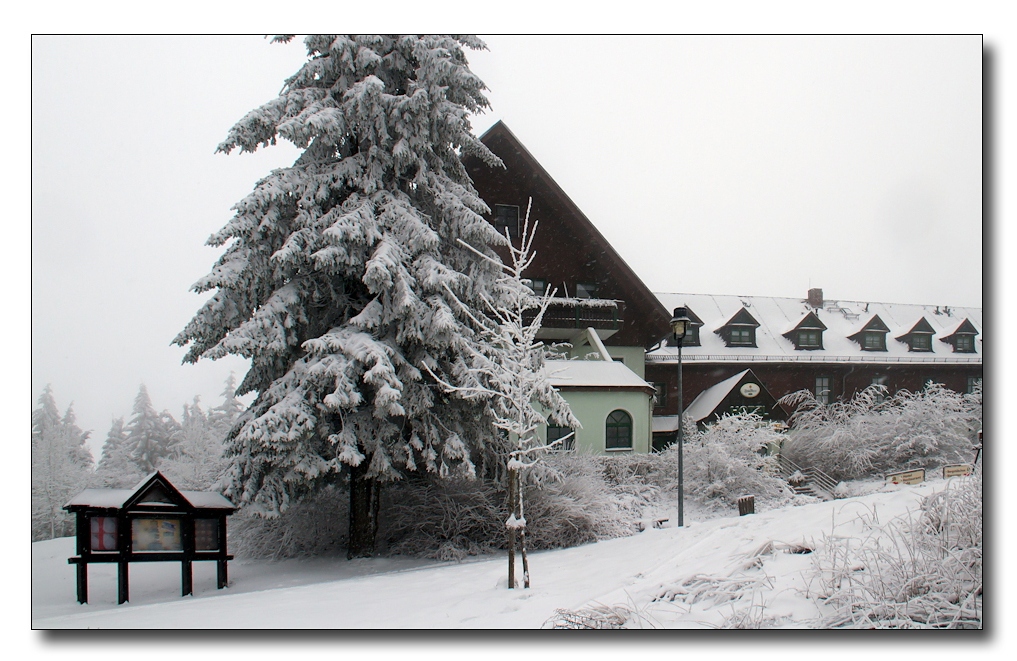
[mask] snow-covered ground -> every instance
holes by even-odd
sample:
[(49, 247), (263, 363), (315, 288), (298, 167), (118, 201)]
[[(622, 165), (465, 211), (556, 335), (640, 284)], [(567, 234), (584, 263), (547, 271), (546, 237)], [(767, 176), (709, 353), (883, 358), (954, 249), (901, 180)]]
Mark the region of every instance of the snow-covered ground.
[(704, 521), (687, 520), (684, 530), (669, 524), (628, 537), (568, 549), (530, 554), (532, 589), (506, 590), (506, 559), (501, 555), (458, 564), (388, 558), (348, 561), (341, 559), (271, 562), (235, 561), (230, 564), (230, 587), (216, 591), (213, 563), (195, 563), (194, 596), (180, 598), (179, 563), (134, 564), (131, 568), (131, 603), (117, 606), (115, 568), (93, 565), (89, 572), (90, 604), (80, 605), (75, 602), (74, 569), (65, 560), (74, 553), (72, 539), (65, 538), (32, 544), (32, 627), (39, 629), (83, 628), (274, 629), (306, 628), (487, 629), (537, 629), (554, 619), (557, 608), (578, 611), (607, 607), (630, 613), (627, 626), (662, 628), (716, 628), (734, 622), (749, 628), (806, 628), (820, 613), (813, 567), (831, 536), (866, 537), (873, 521), (885, 522), (916, 507), (921, 498), (946, 485), (941, 479), (914, 486), (880, 485), (869, 495)]

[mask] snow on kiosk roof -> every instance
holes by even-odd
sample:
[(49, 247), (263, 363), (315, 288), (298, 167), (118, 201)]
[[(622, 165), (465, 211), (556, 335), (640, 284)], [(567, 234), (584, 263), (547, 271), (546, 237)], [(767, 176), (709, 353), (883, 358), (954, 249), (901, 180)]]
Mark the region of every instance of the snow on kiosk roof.
[(87, 573), (88, 563), (118, 563), (118, 604), (129, 601), (128, 566), (130, 562), (181, 561), (182, 596), (193, 594), (191, 563), (197, 561), (215, 561), (217, 565), (217, 588), (227, 586), (227, 562), (234, 557), (227, 554), (226, 519), (237, 508), (228, 500), (216, 492), (180, 491), (158, 470), (147, 476), (132, 489), (86, 489), (70, 500), (63, 509), (76, 513), (76, 546), (78, 555), (67, 560), (77, 566), (77, 601), (87, 603), (88, 584)]

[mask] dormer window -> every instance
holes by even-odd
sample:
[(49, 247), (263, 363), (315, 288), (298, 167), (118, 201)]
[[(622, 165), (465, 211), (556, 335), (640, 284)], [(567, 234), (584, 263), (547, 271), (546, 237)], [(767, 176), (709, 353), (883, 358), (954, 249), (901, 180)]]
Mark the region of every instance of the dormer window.
[(906, 333), (895, 338), (899, 341), (907, 344), (910, 352), (932, 352), (931, 339), (935, 331), (926, 319), (923, 317)]
[(514, 205), (495, 205), (495, 214), (492, 223), (496, 229), (500, 234), (504, 235), (507, 229), (510, 238), (517, 238), (519, 235), (519, 207)]
[(975, 339), (978, 333), (974, 326), (969, 319), (965, 319), (957, 328), (953, 333), (945, 337), (939, 338), (946, 343), (951, 344), (955, 353), (976, 353), (975, 343)]
[(727, 347), (756, 347), (756, 329), (760, 324), (743, 308), (737, 313), (723, 326), (714, 332), (724, 338)]
[(886, 336), (889, 330), (885, 323), (880, 319), (878, 315), (874, 315), (859, 332), (848, 337), (858, 343), (861, 349), (865, 351), (887, 351), (886, 342)]
[(755, 346), (754, 329), (749, 327), (734, 327), (730, 329), (728, 341), (729, 345), (742, 345)]
[(862, 349), (869, 351), (886, 351), (885, 333), (877, 332), (867, 331), (863, 333), (862, 340)]
[(823, 349), (822, 337), (822, 332), (827, 329), (824, 323), (820, 320), (815, 311), (812, 311), (805, 315), (795, 327), (783, 335), (794, 344), (796, 350), (819, 350)]

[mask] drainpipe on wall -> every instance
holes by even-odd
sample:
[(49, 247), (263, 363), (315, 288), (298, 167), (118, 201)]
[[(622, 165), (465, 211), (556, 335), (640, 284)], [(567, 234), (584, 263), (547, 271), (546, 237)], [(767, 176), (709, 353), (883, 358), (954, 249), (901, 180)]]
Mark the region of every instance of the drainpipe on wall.
[(852, 365), (850, 369), (843, 375), (842, 380), (842, 397), (846, 397), (846, 380), (849, 375), (854, 372), (857, 366)]

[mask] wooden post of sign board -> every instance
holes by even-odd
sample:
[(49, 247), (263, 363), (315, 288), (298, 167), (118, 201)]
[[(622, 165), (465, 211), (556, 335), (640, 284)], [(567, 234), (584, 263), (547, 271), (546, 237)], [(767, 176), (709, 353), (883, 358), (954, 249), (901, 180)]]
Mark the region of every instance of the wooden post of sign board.
[(118, 604), (122, 604), (129, 601), (129, 563), (125, 560), (120, 560), (117, 562), (118, 568)]
[(193, 590), (192, 583), (193, 579), (192, 570), (192, 565), (191, 561), (186, 559), (181, 561), (182, 581), (182, 596), (193, 595)]
[(76, 564), (77, 592), (77, 601), (81, 604), (87, 604), (88, 598), (87, 563), (82, 562)]

